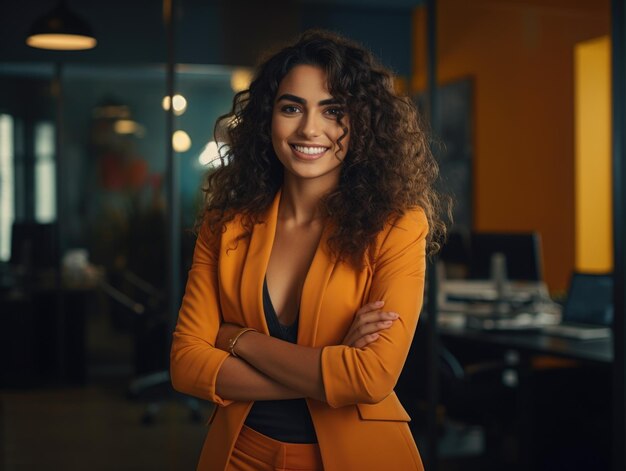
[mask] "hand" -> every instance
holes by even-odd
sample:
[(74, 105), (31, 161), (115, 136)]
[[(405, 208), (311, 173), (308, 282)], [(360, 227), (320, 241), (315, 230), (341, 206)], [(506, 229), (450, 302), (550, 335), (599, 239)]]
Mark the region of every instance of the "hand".
[(238, 325), (229, 323), (222, 323), (218, 332), (215, 343), (215, 347), (221, 350), (228, 351), (228, 345), (229, 341), (242, 327)]
[(341, 344), (357, 348), (362, 348), (375, 341), (379, 336), (379, 332), (389, 328), (393, 323), (399, 317), (397, 313), (380, 311), (385, 301), (376, 301), (365, 305), (358, 310), (351, 326)]

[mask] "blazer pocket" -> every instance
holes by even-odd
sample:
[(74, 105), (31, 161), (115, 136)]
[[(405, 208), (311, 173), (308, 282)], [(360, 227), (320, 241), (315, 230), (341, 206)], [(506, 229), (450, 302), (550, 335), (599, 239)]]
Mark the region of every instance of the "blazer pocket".
[(392, 393), (380, 402), (375, 404), (357, 404), (359, 415), (362, 420), (400, 421), (409, 422), (411, 418), (401, 404), (394, 391)]

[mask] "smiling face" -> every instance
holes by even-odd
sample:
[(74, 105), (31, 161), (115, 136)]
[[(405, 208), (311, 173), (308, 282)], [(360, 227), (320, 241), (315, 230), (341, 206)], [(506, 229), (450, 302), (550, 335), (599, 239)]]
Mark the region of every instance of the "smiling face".
[[(277, 156), (285, 168), (285, 179), (314, 179), (320, 183), (324, 182), (330, 186), (337, 185), (340, 167), (348, 149), (349, 137), (347, 130), (339, 145), (339, 139), (344, 133), (344, 127), (349, 129), (349, 121), (342, 108), (330, 94), (326, 84), (326, 74), (321, 68), (308, 65), (298, 65), (291, 69), (280, 83), (273, 108), (271, 130), (272, 143)], [(340, 125), (337, 120), (338, 116), (342, 117)]]

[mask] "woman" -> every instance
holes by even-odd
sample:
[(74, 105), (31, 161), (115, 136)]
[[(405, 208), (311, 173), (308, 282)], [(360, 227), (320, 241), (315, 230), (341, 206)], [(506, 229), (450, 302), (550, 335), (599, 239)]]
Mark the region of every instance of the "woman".
[(410, 346), (422, 304), (426, 247), (437, 249), (436, 238), (446, 230), (437, 214), (439, 198), (431, 186), (438, 172), (411, 101), (394, 94), (391, 76), (364, 48), (330, 33), (311, 31), (263, 63), (249, 89), (236, 95), (231, 113), (221, 118), (216, 126), (226, 126), (229, 147), (225, 165), (207, 177), (206, 199), (193, 261), (171, 349), (172, 384), (179, 391), (218, 403), (197, 469), (208, 470), (321, 469), (332, 470), (401, 470), (424, 469), (407, 424), (409, 418), (393, 391)]

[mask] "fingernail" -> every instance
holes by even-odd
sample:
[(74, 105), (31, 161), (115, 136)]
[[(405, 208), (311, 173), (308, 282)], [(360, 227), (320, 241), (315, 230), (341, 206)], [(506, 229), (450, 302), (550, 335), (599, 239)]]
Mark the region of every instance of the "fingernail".
[(384, 303), (384, 301), (380, 300), (378, 302), (377, 300), (374, 304), (377, 306), (382, 306)]
[(399, 315), (398, 314), (394, 312), (390, 312), (389, 314), (395, 319), (399, 318)]

